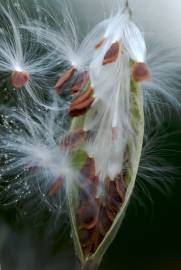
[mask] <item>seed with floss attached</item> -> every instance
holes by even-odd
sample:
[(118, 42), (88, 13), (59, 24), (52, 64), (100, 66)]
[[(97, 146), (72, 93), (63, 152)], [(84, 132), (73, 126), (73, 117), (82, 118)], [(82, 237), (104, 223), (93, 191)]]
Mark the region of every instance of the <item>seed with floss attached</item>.
[(86, 71), (83, 72), (78, 75), (78, 76), (71, 89), (71, 93), (74, 94), (78, 92), (83, 89), (90, 80), (89, 73)]
[(25, 71), (14, 71), (11, 76), (11, 82), (14, 87), (18, 89), (19, 89), (25, 86), (27, 83), (30, 77), (29, 78), (29, 73)]
[(56, 84), (55, 87), (54, 87), (58, 94), (61, 94), (62, 89), (65, 84), (73, 77), (75, 70), (75, 68), (73, 67), (71, 68), (64, 73), (59, 79)]
[(89, 110), (95, 99), (95, 98), (91, 96), (77, 104), (77, 100), (76, 99), (74, 104), (74, 101), (70, 106), (69, 111), (69, 115), (72, 117), (78, 117), (83, 115)]
[(144, 63), (135, 63), (132, 68), (132, 73), (133, 79), (137, 82), (141, 82), (143, 81), (150, 80), (150, 75), (147, 65)]
[(116, 43), (113, 43), (109, 50), (107, 52), (105, 56), (103, 61), (103, 65), (111, 64), (112, 63), (116, 61), (118, 57), (120, 49), (120, 43), (118, 42), (114, 42)]

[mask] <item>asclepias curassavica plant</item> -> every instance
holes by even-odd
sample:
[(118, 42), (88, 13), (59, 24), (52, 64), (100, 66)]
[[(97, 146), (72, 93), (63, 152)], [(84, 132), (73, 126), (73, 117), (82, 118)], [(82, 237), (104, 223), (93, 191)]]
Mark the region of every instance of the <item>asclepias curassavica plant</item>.
[[(155, 43), (144, 36), (142, 32), (132, 19), (132, 13), (127, 2), (117, 1), (106, 18), (95, 25), (80, 39), (78, 26), (74, 20), (71, 3), (54, 1), (54, 10), (59, 11), (63, 20), (51, 14), (51, 11), (40, 6), (38, 19), (29, 17), (23, 6), (23, 2), (18, 2), (14, 5), (8, 1), (1, 9), (0, 14), (2, 18), (0, 50), (0, 72), (4, 75), (3, 82), (13, 89), (15, 98), (15, 103), (1, 105), (1, 124), (0, 143), (1, 169), (4, 204), (16, 203), (20, 200), (28, 197), (38, 190), (44, 203), (58, 211), (62, 210), (68, 216), (76, 255), (79, 261), (80, 269), (87, 270), (97, 270), (105, 253), (116, 236), (125, 216), (128, 205), (133, 193), (141, 159), (144, 159), (144, 150), (151, 140), (148, 135), (150, 132), (143, 127), (153, 118), (160, 124), (160, 116), (165, 103), (179, 107), (179, 96), (175, 84), (171, 87), (179, 71), (179, 64), (170, 61), (169, 52), (154, 51)], [(147, 141), (143, 147), (144, 136)], [(55, 78), (55, 87), (51, 86)]]

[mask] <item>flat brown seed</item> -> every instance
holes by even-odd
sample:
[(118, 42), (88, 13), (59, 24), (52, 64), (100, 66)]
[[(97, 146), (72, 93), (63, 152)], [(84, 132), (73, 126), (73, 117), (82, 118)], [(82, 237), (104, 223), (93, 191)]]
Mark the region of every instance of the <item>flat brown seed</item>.
[(75, 106), (72, 105), (71, 107), (70, 105), (69, 112), (70, 117), (78, 117), (84, 115), (90, 108), (95, 99), (94, 97), (89, 97), (89, 98), (80, 104)]
[(122, 201), (123, 202), (125, 198), (126, 189), (126, 185), (124, 181), (123, 175), (121, 174), (117, 176), (116, 179), (115, 178), (117, 192), (118, 192), (120, 197)]
[(72, 94), (74, 94), (78, 92), (86, 86), (90, 80), (89, 73), (87, 71), (83, 71), (85, 72), (80, 73), (77, 78), (77, 79), (73, 85), (71, 91)]
[(102, 236), (105, 236), (106, 234), (109, 230), (112, 224), (112, 222), (108, 216), (107, 212), (105, 208), (105, 206), (101, 206), (98, 222), (98, 227), (99, 231)]
[(96, 253), (95, 252), (101, 243), (103, 239), (103, 237), (98, 230), (97, 230), (93, 236), (93, 241), (94, 241), (92, 249), (92, 253)]
[(75, 110), (70, 112), (69, 110), (69, 116), (73, 118), (74, 117), (79, 117), (85, 115), (89, 109), (90, 108), (85, 108), (87, 109), (79, 110)]
[(86, 204), (83, 204), (82, 207), (79, 208), (77, 214), (77, 222), (79, 227), (85, 229), (89, 230), (93, 229), (96, 225), (98, 220), (99, 210), (99, 201), (93, 200), (90, 199)]
[(111, 211), (106, 205), (106, 211), (107, 215), (111, 222), (114, 222), (115, 218), (116, 218), (117, 212), (115, 212)]
[(93, 89), (90, 85), (87, 90), (81, 94), (72, 101), (71, 106), (75, 106), (80, 104), (82, 103), (90, 97), (93, 93)]
[[(89, 246), (91, 245), (90, 241), (91, 243), (92, 234), (95, 233), (91, 230), (81, 229), (79, 232), (79, 236), (80, 242), (83, 248), (84, 246), (84, 248)], [(91, 247), (90, 248), (91, 250)]]
[(61, 147), (64, 149), (68, 150), (72, 150), (78, 147), (86, 138), (87, 132), (82, 129), (79, 129), (69, 134), (64, 137), (61, 143)]
[(118, 57), (120, 49), (120, 45), (119, 42), (114, 42), (116, 43), (113, 43), (111, 47), (107, 52), (105, 56), (103, 61), (103, 65), (111, 64), (112, 63), (116, 61)]
[(119, 198), (119, 196), (117, 196), (117, 194), (113, 197), (107, 196), (106, 203), (106, 204), (108, 208), (111, 212), (116, 213), (118, 212), (121, 206), (121, 202)]
[(63, 86), (65, 85), (65, 83), (69, 81), (72, 77), (74, 75), (75, 69), (73, 66), (72, 68), (71, 68), (64, 73), (59, 79), (56, 84), (55, 87), (54, 87), (58, 94), (60, 94)]
[(29, 73), (24, 71), (20, 72), (18, 71), (14, 71), (11, 76), (11, 82), (14, 87), (18, 89), (19, 89), (26, 85), (30, 77), (29, 78)]
[(48, 196), (51, 197), (52, 197), (59, 192), (59, 190), (63, 187), (64, 183), (64, 181), (63, 177), (59, 177), (50, 187), (48, 192)]
[(94, 158), (90, 158), (88, 157), (80, 173), (82, 178), (83, 178), (83, 181), (88, 179), (89, 180), (93, 181), (94, 180), (95, 180), (96, 173), (96, 169), (95, 162)]
[(144, 63), (135, 63), (132, 68), (132, 73), (133, 79), (137, 82), (141, 82), (143, 81), (150, 80), (150, 75), (147, 65)]
[(80, 186), (79, 195), (80, 204), (83, 204), (84, 202), (88, 202), (90, 198), (95, 199), (96, 199), (98, 188), (98, 177), (96, 176), (95, 175), (94, 179), (82, 179), (82, 182), (80, 182)]

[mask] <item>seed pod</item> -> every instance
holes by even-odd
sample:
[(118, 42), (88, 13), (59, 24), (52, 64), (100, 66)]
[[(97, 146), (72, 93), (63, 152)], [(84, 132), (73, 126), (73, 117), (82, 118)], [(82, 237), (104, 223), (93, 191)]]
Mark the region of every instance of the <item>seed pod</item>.
[(26, 85), (29, 79), (29, 73), (25, 71), (19, 72), (21, 71), (14, 71), (11, 76), (11, 82), (14, 87), (18, 89), (19, 89)]

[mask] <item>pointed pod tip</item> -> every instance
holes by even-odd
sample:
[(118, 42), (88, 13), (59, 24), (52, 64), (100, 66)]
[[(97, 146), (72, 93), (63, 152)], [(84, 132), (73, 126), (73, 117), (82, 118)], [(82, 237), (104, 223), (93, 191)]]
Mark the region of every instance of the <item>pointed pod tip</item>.
[(17, 89), (19, 89), (25, 86), (27, 83), (30, 77), (28, 72), (24, 71), (13, 71), (11, 75), (11, 84)]

